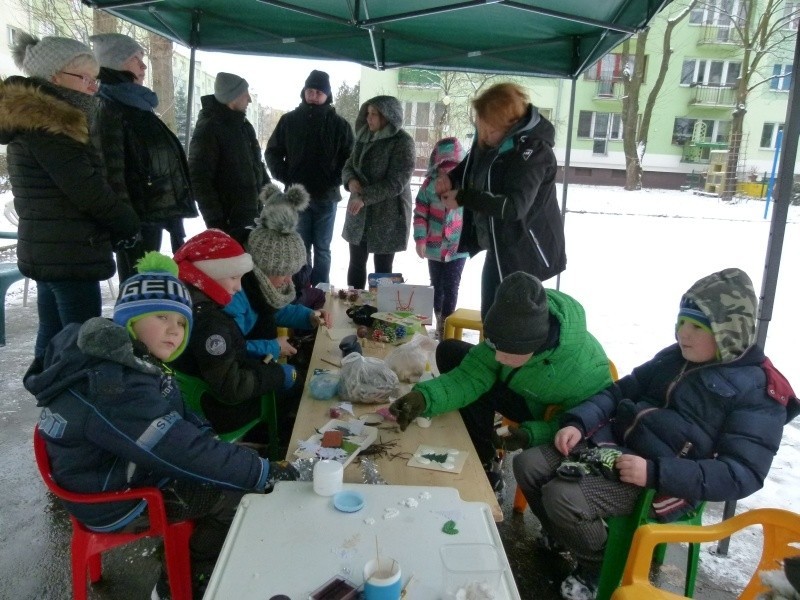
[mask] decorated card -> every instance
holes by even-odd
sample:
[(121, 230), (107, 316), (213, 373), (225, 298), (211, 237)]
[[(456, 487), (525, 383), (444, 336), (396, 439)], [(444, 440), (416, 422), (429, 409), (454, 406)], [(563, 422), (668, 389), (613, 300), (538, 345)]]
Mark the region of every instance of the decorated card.
[(298, 458), (314, 458), (336, 460), (347, 466), (361, 450), (367, 448), (377, 440), (377, 428), (365, 425), (363, 421), (356, 419), (347, 421), (336, 419), (332, 419), (322, 427), (312, 436), (306, 440), (300, 442), (294, 453)]
[(411, 458), (408, 462), (408, 466), (438, 471), (456, 473), (460, 473), (464, 466), (468, 452), (452, 448), (423, 445), (419, 445)]

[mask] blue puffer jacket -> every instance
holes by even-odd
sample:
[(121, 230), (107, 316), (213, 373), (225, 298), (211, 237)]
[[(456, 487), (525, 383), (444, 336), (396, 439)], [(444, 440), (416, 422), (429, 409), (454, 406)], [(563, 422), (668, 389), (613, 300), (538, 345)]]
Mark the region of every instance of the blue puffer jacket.
[(787, 419), (786, 408), (767, 394), (763, 351), (754, 345), (732, 362), (692, 365), (683, 358), (676, 344), (667, 348), (601, 393), (563, 414), (561, 424), (577, 426), (596, 445), (619, 445), (647, 459), (647, 487), (656, 489), (659, 493), (696, 502), (701, 500), (724, 501), (744, 498), (762, 487), (781, 440), (783, 426)]
[[(134, 352), (134, 345), (125, 329), (103, 318), (94, 318), (83, 324), (70, 324), (52, 340), (45, 357), (43, 370), (26, 377), (24, 384), (43, 408), (38, 425), (46, 441), (55, 481), (69, 491), (89, 493), (161, 485), (178, 478), (225, 489), (264, 491), (269, 473), (269, 463), (247, 448), (219, 441), (205, 422), (185, 408), (175, 380), (140, 352)], [(145, 509), (144, 502), (131, 501), (109, 504), (65, 504), (70, 513), (91, 528), (100, 531), (113, 531), (125, 526)]]

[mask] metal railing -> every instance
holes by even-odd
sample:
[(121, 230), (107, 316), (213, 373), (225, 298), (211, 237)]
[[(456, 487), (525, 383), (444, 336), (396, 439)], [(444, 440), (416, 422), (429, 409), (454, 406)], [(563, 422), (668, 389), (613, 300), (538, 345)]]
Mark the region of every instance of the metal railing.
[(689, 104), (696, 105), (722, 107), (726, 107), (730, 108), (735, 106), (735, 91), (732, 87), (724, 86), (716, 86), (693, 84), (692, 86), (693, 94)]

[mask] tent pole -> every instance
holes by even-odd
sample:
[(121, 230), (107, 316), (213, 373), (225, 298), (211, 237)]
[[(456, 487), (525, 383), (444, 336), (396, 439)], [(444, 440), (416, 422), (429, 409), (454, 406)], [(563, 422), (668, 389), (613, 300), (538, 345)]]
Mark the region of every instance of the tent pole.
[(192, 28), (190, 36), (190, 50), (189, 73), (185, 125), (184, 129), (186, 133), (184, 144), (184, 151), (188, 154), (190, 140), (191, 136), (192, 114), (194, 91), (194, 85), (196, 65), (196, 50), (198, 43), (198, 39), (200, 15), (200, 10), (193, 11)]
[[(757, 320), (756, 343), (765, 349), (768, 327), (772, 317), (789, 206), (792, 198), (794, 179), (794, 167), (797, 159), (798, 143), (800, 136), (800, 103), (796, 100), (797, 78), (793, 76), (788, 98), (778, 178), (778, 192), (774, 203), (761, 291), (759, 299), (759, 312)], [(800, 73), (800, 36), (796, 36), (795, 50), (792, 73)], [(735, 515), (736, 501), (727, 501), (724, 506), (723, 519), (727, 519)], [(727, 555), (729, 542), (729, 537), (719, 542), (717, 553), (721, 555)]]
[[(569, 172), (571, 151), (575, 104), (576, 96), (576, 79), (574, 76), (571, 80), (570, 102), (567, 129), (567, 136), (565, 150), (565, 156), (563, 168), (562, 193), (562, 202), (561, 206), (562, 222), (565, 222), (569, 178), (568, 173)], [(561, 274), (559, 273), (556, 280), (556, 289), (560, 290), (560, 284)]]

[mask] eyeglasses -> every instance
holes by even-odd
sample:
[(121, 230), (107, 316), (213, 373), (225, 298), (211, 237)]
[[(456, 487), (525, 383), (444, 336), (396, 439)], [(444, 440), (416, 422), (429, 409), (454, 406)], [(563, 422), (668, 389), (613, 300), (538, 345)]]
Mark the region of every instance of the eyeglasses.
[(100, 83), (99, 79), (85, 75), (78, 74), (70, 72), (62, 71), (60, 73), (67, 75), (75, 77), (81, 79), (84, 84), (88, 87), (92, 86), (99, 87)]

